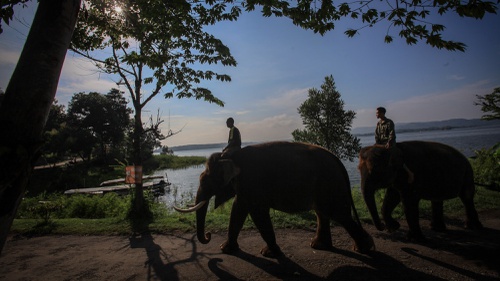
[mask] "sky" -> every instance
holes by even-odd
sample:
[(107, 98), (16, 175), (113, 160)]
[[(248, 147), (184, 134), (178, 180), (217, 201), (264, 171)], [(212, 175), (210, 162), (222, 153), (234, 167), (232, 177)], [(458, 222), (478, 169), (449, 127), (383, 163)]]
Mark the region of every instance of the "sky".
[[(443, 38), (466, 43), (466, 52), (453, 52), (434, 48), (422, 43), (410, 46), (400, 39), (396, 30), (383, 21), (374, 27), (362, 29), (354, 38), (349, 38), (343, 33), (346, 29), (359, 27), (360, 22), (342, 21), (337, 23), (335, 30), (322, 36), (296, 26), (287, 18), (264, 18), (257, 12), (243, 13), (237, 22), (219, 23), (206, 30), (227, 44), (238, 63), (236, 67), (211, 66), (214, 71), (231, 75), (232, 82), (207, 81), (200, 85), (208, 88), (225, 103), (224, 107), (193, 99), (166, 99), (160, 94), (144, 108), (145, 119), (160, 112), (164, 121), (162, 132), (183, 130), (176, 135), (163, 141), (163, 145), (172, 146), (209, 143), (222, 143), (227, 141), (228, 131), (225, 122), (228, 117), (233, 117), (242, 135), (243, 142), (259, 142), (292, 139), (291, 131), (303, 128), (302, 120), (296, 109), (307, 99), (308, 90), (314, 88), (319, 89), (327, 76), (333, 76), (336, 86), (345, 104), (344, 109), (357, 112), (352, 127), (376, 127), (375, 107), (384, 106), (387, 110), (387, 117), (398, 123), (437, 121), (458, 118), (473, 119), (482, 117), (481, 107), (474, 105), (477, 95), (491, 94), (494, 88), (500, 87), (500, 15), (488, 15), (481, 21), (448, 15), (436, 18), (437, 22), (446, 25)], [(105, 94), (112, 88), (127, 89), (117, 86), (118, 79), (100, 73), (87, 61), (68, 51), (60, 79), (56, 97), (59, 104), (66, 105), (75, 92), (98, 92)], [(0, 35), (0, 88), (5, 90), (26, 39), (35, 8), (16, 9), (15, 19), (10, 26), (2, 25), (4, 33)], [(388, 30), (395, 40), (390, 44), (384, 43), (384, 36)]]

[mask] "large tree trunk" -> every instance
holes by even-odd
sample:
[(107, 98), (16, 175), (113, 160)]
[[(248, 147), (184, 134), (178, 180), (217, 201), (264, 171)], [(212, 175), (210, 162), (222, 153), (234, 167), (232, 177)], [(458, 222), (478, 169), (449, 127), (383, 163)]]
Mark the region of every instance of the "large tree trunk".
[(56, 91), (60, 74), (76, 23), (81, 0), (40, 0), (35, 17), (22, 53), (6, 90), (4, 99), (0, 105), (0, 174), (0, 254), (5, 243), (7, 236), (30, 177), (33, 163), (38, 158), (37, 151), (41, 144), (41, 137)]
[[(142, 166), (143, 163), (141, 150), (143, 132), (144, 130), (143, 128), (141, 115), (142, 113), (141, 107), (135, 104), (134, 128), (133, 137), (133, 161), (135, 166)], [(143, 186), (142, 181), (140, 183), (136, 183), (135, 188), (135, 194), (132, 209), (133, 214), (132, 215), (136, 218), (144, 217), (150, 215), (149, 209), (145, 202), (143, 190)]]

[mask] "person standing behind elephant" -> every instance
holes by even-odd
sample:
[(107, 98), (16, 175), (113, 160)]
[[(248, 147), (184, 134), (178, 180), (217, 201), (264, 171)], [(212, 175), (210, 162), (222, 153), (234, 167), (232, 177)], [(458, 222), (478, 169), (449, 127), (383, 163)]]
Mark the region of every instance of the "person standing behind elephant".
[[(377, 119), (381, 119), (377, 123), (375, 133), (375, 137), (376, 145), (381, 145), (390, 150), (391, 151), (391, 155), (396, 157), (402, 161), (402, 157), (400, 152), (396, 146), (396, 141), (395, 126), (393, 121), (385, 116), (386, 110), (384, 107), (378, 107), (376, 111), (376, 115)], [(407, 171), (408, 175), (408, 182), (412, 183), (414, 179), (414, 175), (412, 171), (403, 163), (403, 168)]]
[(235, 151), (241, 149), (241, 136), (240, 132), (238, 128), (234, 126), (234, 119), (231, 117), (229, 117), (226, 122), (227, 127), (230, 129), (229, 134), (228, 142), (227, 146), (223, 149), (222, 156), (228, 156)]

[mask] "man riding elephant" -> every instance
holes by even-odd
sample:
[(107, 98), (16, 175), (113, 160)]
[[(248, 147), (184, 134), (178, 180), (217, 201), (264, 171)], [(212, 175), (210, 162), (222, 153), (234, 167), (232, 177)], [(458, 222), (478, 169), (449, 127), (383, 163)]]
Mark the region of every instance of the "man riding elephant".
[(375, 136), (376, 145), (384, 146), (385, 148), (390, 150), (391, 154), (391, 157), (393, 157), (397, 160), (396, 163), (400, 162), (408, 174), (408, 182), (411, 183), (414, 181), (414, 175), (412, 171), (405, 165), (400, 151), (396, 147), (396, 141), (395, 126), (393, 121), (385, 116), (386, 110), (384, 107), (378, 107), (376, 111), (376, 115), (377, 119), (380, 119), (376, 125)]

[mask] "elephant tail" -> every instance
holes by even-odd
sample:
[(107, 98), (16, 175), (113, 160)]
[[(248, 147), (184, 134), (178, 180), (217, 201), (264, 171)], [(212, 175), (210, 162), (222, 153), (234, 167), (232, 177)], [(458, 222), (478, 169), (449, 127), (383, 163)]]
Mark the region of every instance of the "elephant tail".
[(352, 197), (352, 188), (349, 192), (350, 195), (351, 207), (352, 208), (355, 220), (356, 223), (360, 226), (361, 226), (361, 222), (358, 215), (357, 211), (355, 207), (354, 201)]
[(347, 183), (348, 190), (350, 201), (351, 207), (353, 211), (355, 222), (360, 226), (361, 226), (361, 222), (359, 218), (359, 216), (355, 207), (354, 201), (352, 195), (352, 188), (350, 182), (349, 176), (346, 169), (344, 167), (344, 177)]

